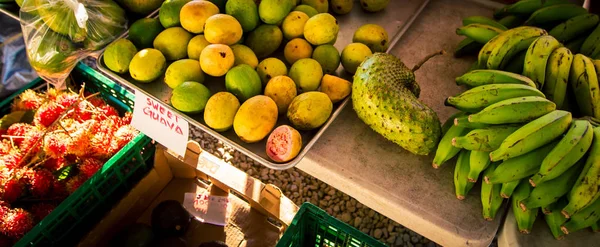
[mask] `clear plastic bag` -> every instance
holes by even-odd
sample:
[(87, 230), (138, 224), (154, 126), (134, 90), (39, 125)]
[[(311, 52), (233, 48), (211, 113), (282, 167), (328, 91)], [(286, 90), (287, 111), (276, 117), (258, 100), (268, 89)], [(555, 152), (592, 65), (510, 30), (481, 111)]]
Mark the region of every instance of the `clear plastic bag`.
[(21, 27), (25, 41), (28, 57), (32, 66), (41, 77), (58, 88), (64, 87), (65, 81), (77, 62), (94, 52), (102, 49), (108, 44), (123, 34), (127, 28), (127, 20), (125, 12), (118, 4), (111, 0), (25, 0), (20, 10)]

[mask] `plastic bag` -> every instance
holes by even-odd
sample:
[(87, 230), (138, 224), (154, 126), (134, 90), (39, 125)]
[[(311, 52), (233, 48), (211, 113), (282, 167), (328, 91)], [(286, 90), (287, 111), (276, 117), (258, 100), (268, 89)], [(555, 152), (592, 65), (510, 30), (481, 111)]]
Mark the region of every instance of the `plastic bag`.
[(21, 32), (21, 28), (18, 21), (6, 15), (0, 15), (0, 26), (3, 26), (0, 30), (0, 100), (4, 99), (25, 86), (36, 78), (38, 77), (34, 70), (30, 67), (26, 54), (24, 41)]
[(79, 61), (94, 52), (100, 50), (123, 34), (127, 27), (127, 20), (125, 12), (118, 4), (111, 0), (25, 0), (20, 11), (21, 26), (25, 41), (28, 57), (31, 65), (41, 77), (58, 88), (64, 88), (66, 79)]

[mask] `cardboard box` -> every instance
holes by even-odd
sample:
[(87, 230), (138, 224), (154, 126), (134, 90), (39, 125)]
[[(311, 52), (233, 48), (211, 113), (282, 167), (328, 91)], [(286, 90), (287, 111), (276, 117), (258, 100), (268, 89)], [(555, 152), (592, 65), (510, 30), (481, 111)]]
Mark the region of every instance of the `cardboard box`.
[(152, 211), (157, 204), (165, 200), (176, 200), (183, 203), (185, 193), (202, 193), (208, 191), (212, 195), (228, 196), (230, 209), (228, 222), (224, 227), (205, 223), (193, 219), (186, 233), (182, 238), (186, 240), (188, 246), (197, 246), (204, 242), (217, 240), (225, 242), (229, 246), (275, 246), (277, 242), (299, 209), (290, 199), (282, 195), (281, 191), (276, 186), (264, 184), (260, 181), (249, 176), (242, 171), (201, 150), (198, 143), (191, 141), (188, 144), (188, 149), (185, 157), (178, 157), (168, 150), (159, 145), (156, 151), (154, 168), (117, 205), (80, 241), (79, 246), (109, 246), (112, 238), (123, 229), (136, 222), (150, 224), (150, 218)]

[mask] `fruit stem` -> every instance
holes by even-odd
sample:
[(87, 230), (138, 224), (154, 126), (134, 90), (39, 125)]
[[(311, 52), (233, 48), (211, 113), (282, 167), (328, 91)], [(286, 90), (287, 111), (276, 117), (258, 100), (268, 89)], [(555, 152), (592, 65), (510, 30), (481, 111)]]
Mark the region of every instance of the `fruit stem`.
[(441, 50), (427, 56), (413, 67), (412, 71), (414, 72), (416, 71), (425, 63), (430, 59), (434, 57), (439, 55), (443, 55), (447, 53), (446, 52), (445, 50)]
[(591, 123), (593, 127), (597, 127), (600, 126), (600, 120), (596, 118), (589, 116), (585, 116), (578, 119), (579, 120), (586, 120)]

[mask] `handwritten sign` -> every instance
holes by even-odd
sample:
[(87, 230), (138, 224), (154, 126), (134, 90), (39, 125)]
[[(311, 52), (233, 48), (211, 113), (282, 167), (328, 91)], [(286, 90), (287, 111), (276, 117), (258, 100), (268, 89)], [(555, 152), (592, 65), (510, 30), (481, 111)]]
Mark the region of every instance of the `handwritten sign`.
[(155, 100), (148, 97), (137, 90), (135, 92), (135, 103), (131, 125), (140, 131), (179, 155), (184, 156), (187, 148), (187, 144), (189, 136), (189, 123), (176, 112), (172, 111)]
[(228, 221), (229, 211), (229, 198), (226, 196), (217, 196), (211, 195), (206, 191), (197, 194), (193, 193), (185, 193), (184, 197), (184, 201), (183, 205), (195, 218), (201, 222), (206, 223), (222, 226), (226, 225)]

